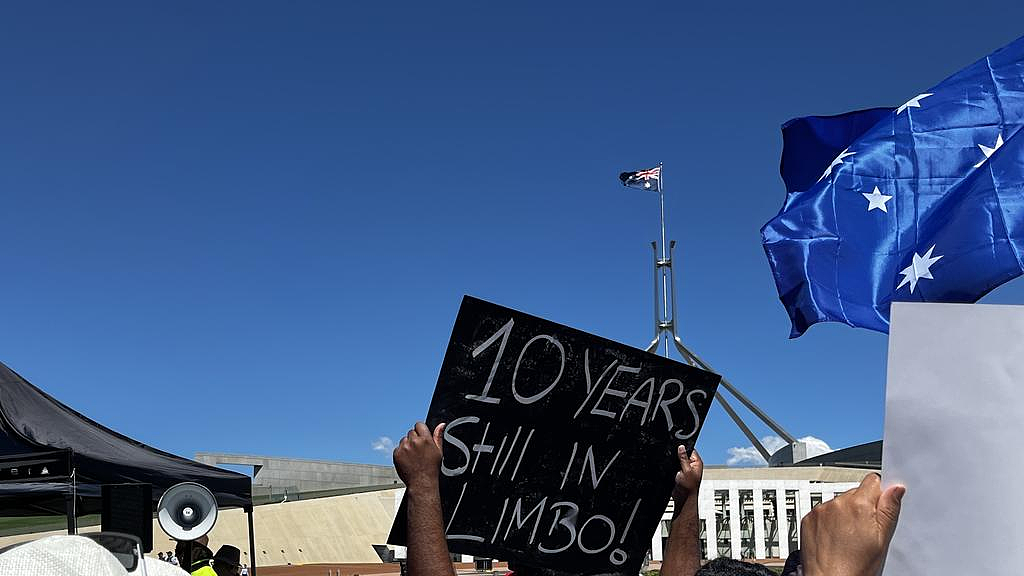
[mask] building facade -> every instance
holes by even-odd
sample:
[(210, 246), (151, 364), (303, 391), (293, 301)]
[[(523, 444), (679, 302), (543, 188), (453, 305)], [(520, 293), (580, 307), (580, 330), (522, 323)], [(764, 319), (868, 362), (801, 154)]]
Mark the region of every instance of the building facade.
[[(706, 480), (702, 483), (698, 501), (702, 558), (726, 557), (737, 559), (785, 559), (790, 552), (800, 548), (800, 521), (814, 507), (858, 486), (860, 482), (814, 482), (806, 480)], [(652, 559), (661, 560), (664, 547), (669, 535), (674, 509), (670, 501), (658, 531), (652, 539), (651, 551)]]

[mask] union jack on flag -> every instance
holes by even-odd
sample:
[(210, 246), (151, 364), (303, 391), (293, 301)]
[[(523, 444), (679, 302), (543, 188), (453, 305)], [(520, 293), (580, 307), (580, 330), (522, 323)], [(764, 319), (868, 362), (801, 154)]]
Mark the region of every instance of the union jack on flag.
[(656, 167), (633, 172), (622, 172), (619, 177), (624, 186), (654, 191), (661, 192), (661, 175), (662, 165)]

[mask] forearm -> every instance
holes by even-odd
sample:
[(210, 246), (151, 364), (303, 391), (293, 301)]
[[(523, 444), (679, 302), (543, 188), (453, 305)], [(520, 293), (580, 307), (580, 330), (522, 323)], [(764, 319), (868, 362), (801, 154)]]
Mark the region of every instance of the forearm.
[(410, 576), (456, 576), (449, 555), (443, 525), (442, 512), (438, 487), (434, 485), (415, 489), (410, 487), (406, 492), (407, 514), (407, 562)]
[(699, 537), (699, 521), (697, 503), (697, 494), (693, 493), (681, 503), (677, 502), (674, 518), (672, 522), (669, 538), (664, 551), (664, 559), (661, 571), (662, 576), (693, 576), (701, 566), (701, 551)]

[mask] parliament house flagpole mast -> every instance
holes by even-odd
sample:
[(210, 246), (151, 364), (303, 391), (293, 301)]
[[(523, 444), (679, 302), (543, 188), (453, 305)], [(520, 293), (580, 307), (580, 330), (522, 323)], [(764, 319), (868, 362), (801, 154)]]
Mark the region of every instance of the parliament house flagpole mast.
[[(666, 322), (670, 321), (669, 311), (668, 292), (668, 280), (666, 272), (671, 269), (671, 261), (666, 251), (666, 236), (665, 213), (664, 191), (663, 184), (664, 180), (663, 163), (659, 163), (658, 172), (658, 190), (660, 203), (661, 225), (661, 260), (656, 263), (656, 270), (660, 269), (662, 289), (663, 311), (662, 321)], [(667, 335), (666, 336), (664, 351), (665, 357), (669, 357), (669, 347)], [(656, 337), (661, 333), (660, 328), (656, 327)], [(672, 314), (673, 318), (675, 312), (673, 307)]]
[[(714, 371), (710, 365), (685, 346), (678, 335), (674, 275), (672, 260), (675, 241), (667, 242), (664, 200), (663, 162), (657, 168), (620, 174), (620, 178), (625, 186), (649, 189), (651, 180), (656, 180), (660, 203), (661, 227), (661, 253), (659, 258), (657, 241), (651, 242), (654, 255), (654, 315), (655, 331), (654, 338), (646, 348), (648, 352), (656, 353), (661, 339), (665, 337), (664, 356), (669, 357), (669, 340), (686, 363), (708, 371)], [(730, 417), (767, 462), (771, 455), (723, 395), (721, 389), (726, 390), (788, 444), (796, 443), (796, 439), (736, 388), (723, 376), (721, 380), (721, 386), (715, 397)]]

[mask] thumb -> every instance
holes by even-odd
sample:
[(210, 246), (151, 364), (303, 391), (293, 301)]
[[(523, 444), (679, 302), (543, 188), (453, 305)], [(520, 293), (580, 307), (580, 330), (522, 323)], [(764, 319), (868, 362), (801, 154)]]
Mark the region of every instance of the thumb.
[(436, 446), (440, 449), (442, 445), (442, 439), (444, 430), (447, 424), (443, 422), (438, 424), (435, 428), (433, 432), (433, 440)]
[(902, 499), (906, 492), (906, 487), (899, 485), (888, 487), (879, 497), (876, 516), (879, 527), (887, 543), (891, 540), (896, 528), (898, 519), (900, 512)]
[(689, 461), (691, 466), (698, 465), (703, 469), (703, 461), (696, 448), (694, 447), (689, 457)]
[(682, 444), (677, 447), (677, 455), (680, 465), (680, 470), (684, 473), (689, 470), (690, 466), (690, 459), (686, 453), (686, 447)]

